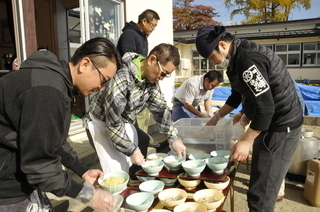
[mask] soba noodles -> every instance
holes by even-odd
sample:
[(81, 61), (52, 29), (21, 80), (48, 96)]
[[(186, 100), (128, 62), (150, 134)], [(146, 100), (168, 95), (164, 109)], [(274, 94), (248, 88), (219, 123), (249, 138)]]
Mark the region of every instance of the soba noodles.
[(121, 177), (114, 176), (110, 177), (104, 180), (101, 184), (104, 186), (116, 186), (121, 184), (125, 182), (125, 178)]

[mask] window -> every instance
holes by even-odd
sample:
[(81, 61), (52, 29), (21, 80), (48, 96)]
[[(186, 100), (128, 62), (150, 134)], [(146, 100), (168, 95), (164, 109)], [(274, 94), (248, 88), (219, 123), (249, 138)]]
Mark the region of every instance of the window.
[(300, 56), (301, 44), (276, 44), (275, 46), (275, 50), (279, 57), (284, 61), (287, 66), (300, 66)]
[(193, 66), (192, 71), (192, 75), (202, 75), (206, 73), (211, 70), (222, 70), (222, 68), (219, 68), (217, 65), (216, 67), (212, 65), (212, 63), (208, 60), (207, 60), (200, 56), (198, 52), (196, 51), (192, 51), (192, 64)]
[(312, 66), (319, 65), (320, 63), (320, 43), (304, 43), (303, 46), (303, 66)]

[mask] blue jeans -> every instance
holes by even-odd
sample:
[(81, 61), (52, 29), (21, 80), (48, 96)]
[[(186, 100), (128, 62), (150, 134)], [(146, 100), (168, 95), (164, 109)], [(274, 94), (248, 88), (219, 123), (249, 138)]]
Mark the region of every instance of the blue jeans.
[(188, 110), (184, 107), (183, 103), (174, 98), (173, 104), (172, 115), (172, 121), (174, 122), (182, 118), (200, 118)]
[(296, 129), (292, 129), (288, 132), (271, 132), (267, 131), (261, 132), (259, 136), (255, 140), (253, 146), (253, 151), (251, 169), (249, 189), (247, 193), (248, 205), (250, 212), (274, 212), (274, 208), (278, 192), (288, 170), (293, 156), (300, 138), (301, 126)]

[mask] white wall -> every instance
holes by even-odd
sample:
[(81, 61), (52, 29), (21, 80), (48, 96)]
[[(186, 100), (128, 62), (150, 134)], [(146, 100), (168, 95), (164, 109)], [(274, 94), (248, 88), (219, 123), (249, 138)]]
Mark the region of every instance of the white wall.
[[(173, 44), (173, 29), (172, 6), (172, 0), (161, 0), (157, 1), (153, 0), (126, 0), (126, 23), (131, 21), (138, 22), (138, 17), (143, 11), (147, 9), (151, 9), (157, 12), (160, 18), (160, 19), (156, 28), (151, 34), (148, 38), (149, 46), (149, 51), (158, 44), (163, 43), (168, 43)], [(160, 82), (160, 86), (167, 102), (168, 106), (171, 106), (171, 101), (173, 94), (174, 83), (175, 73), (170, 78), (166, 78)]]

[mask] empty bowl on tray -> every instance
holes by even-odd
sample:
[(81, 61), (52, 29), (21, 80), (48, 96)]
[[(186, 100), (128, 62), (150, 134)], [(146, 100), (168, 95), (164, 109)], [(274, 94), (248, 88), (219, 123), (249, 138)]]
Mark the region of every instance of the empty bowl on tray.
[(184, 189), (190, 190), (194, 189), (200, 184), (201, 180), (195, 179), (186, 179), (180, 178), (180, 176), (184, 174), (182, 173), (178, 175), (178, 177), (177, 177), (180, 184), (186, 188)]
[(111, 172), (104, 174), (104, 178), (103, 179), (99, 178), (98, 181), (98, 182), (103, 189), (111, 193), (119, 193), (125, 189), (126, 189), (128, 181), (129, 181), (129, 176), (126, 172), (120, 171), (115, 171)]
[(163, 161), (166, 165), (167, 166), (171, 169), (169, 170), (176, 171), (178, 170), (182, 167), (182, 163), (185, 161), (185, 157), (180, 156), (176, 155), (170, 155), (172, 156), (168, 156), (163, 159)]
[(206, 162), (202, 160), (190, 160), (182, 163), (182, 166), (183, 168), (188, 174), (189, 175), (193, 177), (199, 177), (201, 173), (205, 168), (206, 166)]
[(224, 200), (225, 197), (222, 192), (212, 189), (203, 189), (194, 193), (193, 197), (194, 201), (200, 203), (204, 205), (208, 211), (213, 211), (221, 205)]
[(178, 155), (178, 153), (174, 151), (172, 151), (172, 150), (167, 153), (168, 156), (173, 155)]
[(162, 191), (158, 194), (158, 198), (161, 204), (163, 205), (170, 210), (171, 210), (178, 205), (183, 203), (185, 202), (187, 197), (187, 193), (185, 190), (177, 188), (170, 188)]
[(230, 179), (227, 175), (225, 179), (223, 182), (212, 181), (204, 180), (204, 183), (207, 188), (211, 189), (215, 189), (221, 191), (227, 187), (229, 185)]
[(126, 198), (126, 202), (130, 208), (131, 208), (138, 212), (147, 211), (149, 207), (151, 207), (152, 204), (154, 200), (154, 196), (152, 193), (146, 192), (138, 192), (130, 195)]
[(207, 210), (206, 206), (200, 203), (194, 202), (186, 202), (184, 203), (183, 203), (177, 206), (173, 209), (173, 212), (190, 212), (188, 211), (195, 212), (206, 212)]
[(213, 151), (209, 154), (213, 157), (224, 157), (229, 158), (230, 156), (231, 151), (229, 150), (215, 150)]
[(139, 187), (140, 191), (145, 192), (149, 192), (151, 193), (156, 197), (159, 193), (160, 192), (164, 189), (164, 184), (165, 186), (164, 182), (163, 182), (159, 180), (149, 180), (151, 181), (147, 181), (140, 184)]
[(171, 178), (159, 177), (159, 181), (160, 180), (165, 183), (165, 186), (172, 186), (176, 183), (177, 179), (178, 178)]
[(162, 160), (166, 157), (169, 156), (165, 153), (153, 153), (151, 154), (150, 154), (147, 156), (147, 160)]
[(224, 157), (213, 157), (206, 159), (206, 163), (208, 167), (212, 170), (212, 172), (219, 174), (221, 174), (225, 171), (224, 170), (227, 166), (229, 162), (229, 159)]
[(190, 154), (189, 157), (190, 160), (204, 160), (202, 161), (206, 160), (206, 159), (211, 157), (211, 155), (207, 153), (192, 153), (194, 154)]
[(141, 166), (143, 170), (151, 176), (157, 176), (162, 169), (164, 165), (163, 161), (161, 160), (151, 160), (149, 161), (144, 161), (146, 162), (141, 165)]
[(150, 176), (146, 176), (136, 175), (136, 176), (139, 180), (139, 181), (143, 182), (151, 180), (155, 180), (156, 177)]

